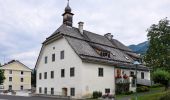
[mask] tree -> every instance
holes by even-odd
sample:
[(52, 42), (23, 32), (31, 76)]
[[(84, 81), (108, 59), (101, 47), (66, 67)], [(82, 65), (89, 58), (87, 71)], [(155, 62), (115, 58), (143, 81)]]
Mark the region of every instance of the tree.
[(160, 20), (158, 24), (154, 24), (147, 30), (148, 32), (147, 36), (148, 38), (149, 43), (149, 47), (144, 58), (144, 60), (146, 63), (146, 65), (153, 68), (153, 70), (156, 70), (157, 68), (166, 69), (164, 70), (169, 70), (170, 73), (170, 28), (169, 19), (168, 21), (166, 17), (165, 19)]
[(159, 69), (157, 69), (157, 70), (153, 72), (153, 79), (155, 83), (159, 83), (165, 86), (165, 90), (167, 90), (169, 85), (170, 79), (170, 73), (167, 71)]
[[(2, 84), (3, 83), (5, 79), (4, 72), (1, 68), (0, 70), (0, 84)], [(0, 66), (1, 67), (1, 63)]]
[(31, 74), (31, 83), (33, 87), (36, 87), (36, 70), (34, 68)]

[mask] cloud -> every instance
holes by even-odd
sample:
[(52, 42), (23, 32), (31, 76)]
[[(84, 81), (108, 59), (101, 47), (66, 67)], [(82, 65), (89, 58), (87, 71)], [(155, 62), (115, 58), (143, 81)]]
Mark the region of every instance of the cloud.
[[(18, 59), (25, 63), (28, 66), (32, 68), (34, 67), (42, 42), (58, 28), (62, 23), (62, 17), (61, 15), (63, 12), (67, 2), (67, 0), (63, 1), (64, 0), (0, 0), (0, 44), (0, 62), (8, 61), (12, 59)], [(72, 10), (74, 14), (74, 26), (76, 26), (79, 21), (85, 21), (85, 29), (103, 35), (108, 32), (113, 34), (115, 38), (127, 45), (133, 44), (137, 44), (147, 40), (146, 34), (147, 34), (146, 30), (153, 24), (158, 22), (161, 19), (166, 17), (170, 18), (169, 10), (170, 8), (170, 1), (168, 0), (108, 0), (71, 0), (70, 3)]]

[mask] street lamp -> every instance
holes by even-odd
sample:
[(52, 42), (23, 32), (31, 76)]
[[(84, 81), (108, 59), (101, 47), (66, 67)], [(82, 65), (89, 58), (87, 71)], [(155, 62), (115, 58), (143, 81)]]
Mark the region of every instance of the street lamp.
[(137, 67), (140, 63), (138, 61), (134, 61), (133, 63), (135, 66), (135, 72), (136, 70), (135, 78), (136, 76), (135, 83), (136, 90), (135, 95), (135, 100), (137, 100)]

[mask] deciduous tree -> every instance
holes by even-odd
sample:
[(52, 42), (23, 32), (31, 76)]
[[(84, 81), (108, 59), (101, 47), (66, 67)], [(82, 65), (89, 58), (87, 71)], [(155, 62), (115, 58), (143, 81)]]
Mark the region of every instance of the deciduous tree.
[(159, 69), (157, 69), (157, 70), (153, 72), (153, 79), (155, 83), (159, 83), (165, 86), (165, 90), (167, 90), (169, 85), (170, 77), (170, 73), (167, 71)]
[(158, 24), (154, 24), (148, 29), (148, 33), (147, 35), (149, 43), (149, 47), (145, 56), (144, 59), (148, 67), (152, 67), (154, 71), (155, 70), (158, 68), (165, 69), (163, 70), (168, 70), (170, 73), (170, 28), (169, 19), (168, 21), (166, 17), (165, 19), (160, 20)]

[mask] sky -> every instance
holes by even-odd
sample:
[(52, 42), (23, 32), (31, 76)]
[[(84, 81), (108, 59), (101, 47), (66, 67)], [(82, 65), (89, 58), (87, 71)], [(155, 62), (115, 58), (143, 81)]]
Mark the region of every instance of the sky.
[[(34, 68), (37, 59), (42, 45), (42, 42), (56, 30), (62, 23), (62, 15), (67, 4), (67, 0), (0, 0), (0, 61), (2, 64), (14, 59), (19, 60), (30, 68)], [(111, 33), (115, 36), (113, 38), (117, 39), (126, 45), (137, 44), (143, 42), (147, 40), (147, 29), (153, 24), (157, 24), (159, 20), (160, 20), (166, 17), (170, 18), (170, 12), (169, 14), (170, 4), (170, 0), (70, 0), (70, 5), (74, 14), (74, 22), (73, 26), (77, 27), (79, 21), (84, 21), (84, 29), (103, 35), (107, 33)]]

